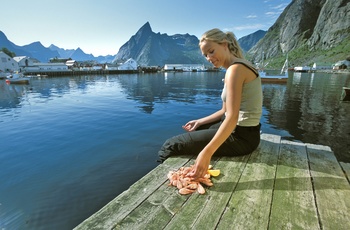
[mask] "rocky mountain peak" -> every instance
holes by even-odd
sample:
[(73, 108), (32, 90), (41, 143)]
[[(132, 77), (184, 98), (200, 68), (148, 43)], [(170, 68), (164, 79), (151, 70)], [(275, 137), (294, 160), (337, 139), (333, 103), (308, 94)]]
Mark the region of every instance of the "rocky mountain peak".
[(149, 22), (146, 22), (138, 31), (136, 34), (140, 33), (145, 34), (149, 34), (153, 32), (152, 30)]
[(255, 32), (246, 36), (242, 37), (239, 40), (238, 38), (238, 43), (239, 43), (243, 51), (246, 52), (252, 48), (257, 42), (265, 36), (266, 32), (267, 31), (259, 30)]
[(187, 34), (178, 34), (170, 36), (166, 34), (154, 33), (151, 28), (150, 24), (148, 22), (140, 28), (135, 35), (132, 36), (120, 49), (113, 62), (121, 62), (131, 58), (137, 61), (138, 64), (142, 66), (163, 66), (166, 64), (184, 64), (191, 63), (195, 64), (202, 63), (206, 63), (206, 61), (199, 51), (198, 44), (199, 40), (196, 36)]

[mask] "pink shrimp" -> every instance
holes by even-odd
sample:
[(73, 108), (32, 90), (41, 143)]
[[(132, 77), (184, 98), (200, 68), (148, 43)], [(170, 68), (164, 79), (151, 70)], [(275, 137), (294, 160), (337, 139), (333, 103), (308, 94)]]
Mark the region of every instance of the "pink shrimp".
[(190, 194), (191, 194), (196, 191), (191, 189), (185, 188), (181, 188), (180, 190), (179, 188), (179, 193), (183, 195)]

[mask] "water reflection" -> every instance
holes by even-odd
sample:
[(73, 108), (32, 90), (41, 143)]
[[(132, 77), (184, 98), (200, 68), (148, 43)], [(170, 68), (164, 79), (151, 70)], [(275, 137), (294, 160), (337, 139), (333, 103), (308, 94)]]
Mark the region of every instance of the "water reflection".
[(134, 100), (142, 104), (138, 107), (147, 113), (152, 113), (156, 103), (170, 103), (171, 101), (182, 102), (191, 104), (200, 103), (204, 100), (208, 101), (217, 99), (217, 96), (221, 94), (222, 83), (216, 73), (189, 73), (185, 74), (181, 73), (164, 73), (160, 74), (143, 74), (130, 77), (123, 77), (117, 78), (121, 86), (124, 89), (128, 99)]
[[(263, 84), (264, 102), (264, 112), (262, 120), (267, 130), (290, 139), (306, 142), (331, 146), (341, 160), (350, 161), (349, 145), (350, 135), (350, 122), (348, 118), (350, 104), (340, 100), (342, 86), (350, 86), (350, 76), (345, 74), (307, 73), (291, 73), (287, 84)], [(62, 77), (42, 79), (32, 79), (30, 85), (7, 85), (3, 82), (0, 83), (0, 106), (3, 116), (12, 108), (20, 108), (23, 103), (30, 103), (30, 99), (42, 103), (72, 92), (87, 93), (93, 88), (98, 95), (108, 88), (115, 90), (120, 90), (127, 100), (135, 101), (139, 109), (145, 113), (152, 114), (158, 104), (176, 102), (190, 104), (212, 103), (216, 105), (220, 103), (223, 73), (173, 73), (89, 76)]]
[(14, 108), (20, 105), (21, 102), (23, 97), (24, 97), (28, 90), (28, 86), (26, 85), (6, 85), (4, 81), (0, 80), (1, 81), (0, 86), (0, 108), (3, 109)]

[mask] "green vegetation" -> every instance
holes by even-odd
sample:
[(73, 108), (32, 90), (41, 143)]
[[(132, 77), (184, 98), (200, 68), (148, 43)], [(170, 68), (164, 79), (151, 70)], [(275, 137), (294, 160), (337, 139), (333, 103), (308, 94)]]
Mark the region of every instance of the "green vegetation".
[[(349, 41), (350, 37), (345, 38), (347, 39), (343, 39), (343, 41), (336, 46), (325, 50), (317, 49), (319, 50), (310, 50), (306, 43), (298, 48), (293, 50), (288, 53), (289, 65), (291, 67), (304, 65), (311, 66), (315, 63), (328, 63), (333, 64), (341, 60), (350, 59), (350, 45)], [(280, 55), (273, 58), (268, 59), (265, 61), (269, 63), (267, 67), (269, 69), (276, 69), (281, 68), (285, 60), (285, 56)]]
[(10, 51), (5, 47), (3, 47), (0, 51), (4, 52), (6, 54), (12, 58), (16, 56), (16, 54), (15, 53)]

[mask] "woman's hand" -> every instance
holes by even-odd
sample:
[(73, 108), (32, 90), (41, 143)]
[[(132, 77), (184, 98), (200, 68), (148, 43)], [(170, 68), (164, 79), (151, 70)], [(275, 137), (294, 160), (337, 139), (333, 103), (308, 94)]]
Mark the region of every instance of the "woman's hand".
[(200, 126), (199, 121), (197, 120), (193, 120), (186, 123), (186, 124), (182, 126), (183, 129), (189, 132), (194, 131)]
[(200, 151), (202, 152), (198, 155), (193, 168), (187, 175), (195, 180), (199, 178), (203, 178), (206, 173), (207, 175), (209, 164), (210, 164), (211, 156), (207, 154), (204, 153), (204, 151)]

